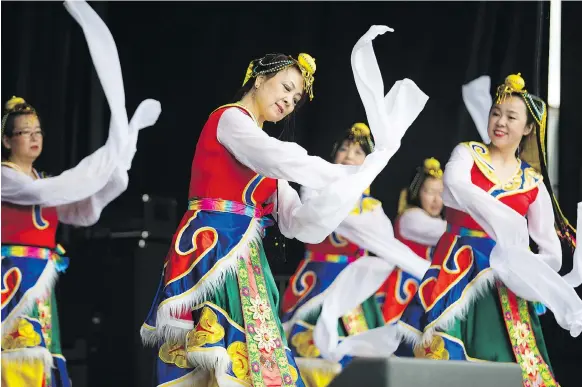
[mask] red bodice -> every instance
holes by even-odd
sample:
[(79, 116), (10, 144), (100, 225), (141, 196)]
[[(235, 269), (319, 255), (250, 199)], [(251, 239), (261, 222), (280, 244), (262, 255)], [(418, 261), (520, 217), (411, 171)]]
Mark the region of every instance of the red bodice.
[(56, 247), (55, 237), (58, 224), (58, 217), (56, 208), (43, 208), (39, 206), (22, 206), (2, 201), (1, 204), (1, 243), (4, 245), (22, 245), (52, 248)]
[(189, 193), (189, 198), (217, 198), (239, 202), (251, 205), (262, 205), (275, 191), (277, 187), (276, 179), (266, 178), (256, 173), (238, 161), (217, 139), (217, 129), (220, 118), (227, 109), (239, 109), (250, 116), (246, 110), (240, 107), (225, 106), (218, 109), (212, 113), (203, 128), (197, 144), (192, 165)]
[[(498, 200), (507, 205), (523, 216), (526, 215), (529, 207), (536, 199), (539, 190), (537, 186), (531, 186), (520, 189), (508, 190), (510, 191), (495, 190), (496, 184), (489, 179), (482, 171), (479, 167), (477, 163), (474, 163), (471, 172), (471, 177), (472, 183), (487, 192), (498, 198)], [(470, 229), (483, 231), (476, 221), (466, 213), (450, 208), (446, 208), (445, 216), (448, 223), (453, 225)]]

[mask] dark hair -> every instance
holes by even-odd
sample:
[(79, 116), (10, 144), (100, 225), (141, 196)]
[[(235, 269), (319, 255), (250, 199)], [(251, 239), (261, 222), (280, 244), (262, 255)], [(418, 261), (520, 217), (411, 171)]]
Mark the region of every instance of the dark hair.
[[(248, 80), (236, 93), (232, 102), (239, 102), (254, 86), (253, 80), (256, 79), (257, 74), (265, 76), (267, 80), (275, 76), (278, 72), (291, 67), (297, 68), (301, 75), (301, 71), (295, 60), (291, 56), (279, 53), (275, 53), (271, 54), (268, 54), (261, 58), (253, 60), (249, 65), (249, 70), (253, 72)], [(288, 117), (300, 108), (305, 102), (308, 96), (305, 90), (300, 99), (297, 103), (293, 112)], [(278, 69), (279, 63), (282, 61), (291, 61), (296, 62), (293, 65), (285, 67), (282, 69)]]
[[(528, 108), (523, 94), (515, 92), (512, 92), (507, 94), (512, 97), (518, 97), (523, 102), (526, 115), (526, 126), (532, 125), (532, 130), (529, 134), (525, 135), (521, 138), (520, 142), (516, 151), (516, 156), (519, 157), (519, 153), (524, 147), (525, 143), (529, 137), (535, 135), (536, 131), (539, 131), (539, 126), (536, 121), (532, 113)], [(491, 115), (491, 111), (498, 103), (493, 103), (490, 110), (489, 114)]]
[[(407, 189), (407, 193), (408, 203), (410, 206), (414, 206), (422, 208), (422, 205), (420, 199), (420, 193), (426, 181), (430, 178), (435, 178), (428, 174), (423, 171), (416, 173), (413, 179)], [(419, 181), (415, 182), (414, 179), (419, 179)], [(415, 192), (412, 191), (415, 190)]]
[[(576, 230), (569, 223), (567, 219), (563, 214), (553, 191), (547, 168), (547, 163), (545, 159), (545, 140), (546, 133), (541, 133), (541, 127), (527, 104), (533, 104), (532, 108), (539, 111), (544, 112), (546, 108), (545, 102), (535, 95), (530, 94), (526, 95), (519, 93), (511, 93), (512, 96), (519, 96), (524, 103), (527, 117), (526, 124), (529, 125), (533, 124), (533, 129), (529, 134), (522, 137), (518, 151), (518, 156), (523, 153), (526, 142), (531, 136), (535, 136), (535, 144), (539, 165), (539, 171), (543, 177), (543, 182), (551, 198), (552, 205), (556, 230), (560, 239), (566, 242), (573, 253), (575, 249)], [(543, 124), (544, 117), (539, 119)], [(526, 160), (531, 164), (533, 160)]]
[[(399, 205), (399, 213), (403, 211), (407, 208), (414, 207), (423, 208), (420, 198), (420, 194), (424, 185), (428, 179), (432, 178), (437, 180), (441, 179), (443, 173), (439, 161), (433, 158), (425, 159), (422, 165), (416, 168), (416, 171), (407, 188), (402, 190)], [(444, 213), (444, 205), (439, 216), (443, 217)]]
[(14, 131), (14, 127), (16, 118), (21, 116), (28, 115), (36, 115), (40, 123), (40, 119), (34, 108), (28, 103), (21, 103), (16, 105), (9, 110), (5, 110), (3, 116), (2, 141), (1, 160), (8, 160), (11, 154), (11, 150), (4, 146), (3, 137), (5, 136), (9, 138), (13, 136)]
[(331, 154), (331, 159), (333, 163), (338, 150), (345, 140), (350, 142), (359, 144), (367, 156), (373, 151), (372, 147), (374, 143), (373, 137), (371, 133), (369, 133), (369, 136), (356, 136), (354, 133), (353, 128), (360, 123), (356, 123), (349, 129), (344, 132), (341, 137), (337, 139), (333, 146)]

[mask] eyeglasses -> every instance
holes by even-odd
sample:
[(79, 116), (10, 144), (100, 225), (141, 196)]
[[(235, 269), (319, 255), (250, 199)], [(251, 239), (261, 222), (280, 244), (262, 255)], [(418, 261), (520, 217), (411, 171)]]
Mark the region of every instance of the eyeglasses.
[(17, 131), (13, 132), (13, 136), (27, 136), (30, 138), (34, 138), (32, 137), (36, 136), (44, 137), (45, 134), (44, 131), (40, 130), (34, 131), (23, 130), (21, 131)]

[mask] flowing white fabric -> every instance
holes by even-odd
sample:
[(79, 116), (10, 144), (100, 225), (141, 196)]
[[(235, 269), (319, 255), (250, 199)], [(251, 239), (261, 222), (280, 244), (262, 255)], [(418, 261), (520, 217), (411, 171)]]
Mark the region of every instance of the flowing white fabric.
[[(422, 278), (430, 266), (430, 262), (417, 256), (412, 250), (394, 237), (391, 223), (380, 206), (372, 211), (357, 215), (350, 214), (339, 226), (335, 232), (361, 247), (372, 252), (378, 257), (392, 265), (397, 266), (403, 270), (418, 278)], [(372, 286), (368, 286), (371, 290), (367, 297), (372, 296), (381, 284), (372, 290)], [(360, 281), (355, 281), (359, 285)]]
[(260, 128), (252, 118), (238, 108), (232, 107), (225, 110), (219, 120), (217, 127), (217, 140), (240, 162), (257, 173), (267, 177), (291, 181), (314, 188), (322, 188), (343, 177), (350, 176), (359, 172), (361, 168), (357, 166), (347, 166), (331, 164), (319, 157), (308, 155), (306, 150), (296, 143), (281, 141), (270, 136)]
[(75, 167), (64, 172), (59, 176), (36, 180), (8, 167), (2, 167), (2, 181), (1, 194), (2, 200), (20, 205), (39, 205), (45, 207), (57, 207), (60, 220), (65, 223), (86, 226), (95, 223), (98, 219), (103, 208), (127, 188), (128, 178), (127, 173), (136, 150), (138, 131), (155, 123), (161, 111), (160, 102), (153, 100), (145, 100), (139, 106), (128, 125), (122, 76), (116, 45), (107, 27), (90, 6), (84, 1), (65, 2), (65, 7), (83, 29), (94, 65), (100, 80), (111, 111), (111, 119), (108, 139), (105, 145), (83, 160)]
[[(578, 244), (575, 251), (573, 255), (573, 267), (572, 271), (564, 276), (564, 280), (572, 286), (577, 287), (582, 281), (582, 249)], [(577, 226), (576, 230), (582, 230), (582, 202), (579, 202), (577, 208)]]
[(56, 207), (59, 219), (62, 223), (80, 226), (89, 226), (97, 222), (103, 209), (128, 188), (128, 171), (134, 153), (131, 149), (137, 141), (137, 131), (143, 128), (154, 124), (160, 111), (159, 103), (155, 101), (144, 101), (137, 110), (146, 110), (141, 114), (135, 113), (129, 126), (130, 134), (130, 142), (121, 158), (117, 160), (117, 167), (105, 182), (105, 174), (99, 174), (102, 180), (89, 186), (97, 191), (92, 191), (82, 186), (86, 177), (96, 179), (98, 174), (92, 175), (96, 164), (103, 165), (112, 161), (105, 159), (112, 156), (107, 154), (106, 145), (84, 159), (80, 164), (58, 176), (38, 180), (7, 166), (2, 166), (2, 181), (1, 192), (3, 201), (21, 205), (39, 205), (43, 207)]
[[(337, 362), (346, 354), (361, 356), (378, 354), (378, 345), (395, 350), (399, 341), (395, 333), (382, 337), (382, 340), (373, 342), (360, 335), (347, 337), (338, 346), (337, 320), (376, 292), (396, 265), (422, 278), (430, 263), (420, 258), (407, 247), (393, 237), (392, 224), (381, 209), (356, 216), (351, 216), (339, 225), (336, 232), (353, 242), (372, 251), (381, 258), (362, 257), (342, 271), (325, 293), (322, 310), (314, 331), (314, 340), (323, 358)], [(370, 127), (381, 126), (395, 129), (378, 136), (374, 133), (376, 144), (382, 144), (393, 154), (399, 149), (401, 137), (419, 113), (413, 115), (409, 112), (412, 106), (426, 103), (426, 97), (420, 94), (411, 80), (398, 81), (384, 98), (383, 82), (372, 44), (373, 38), (392, 29), (384, 26), (373, 26), (358, 42), (352, 52), (352, 67), (356, 84), (365, 108)]]
[[(331, 164), (318, 157), (309, 156), (305, 150), (296, 144), (282, 142), (270, 137), (260, 129), (250, 117), (236, 108), (229, 109), (223, 113), (218, 123), (217, 138), (240, 162), (264, 176), (279, 179), (278, 218), (279, 227), (285, 236), (310, 243), (319, 243), (333, 231), (349, 213), (363, 192), (383, 169), (398, 149), (403, 135), (424, 107), (428, 98), (411, 80), (405, 79), (397, 82), (384, 99), (383, 83), (373, 51), (367, 47), (375, 36), (391, 29), (383, 26), (375, 26), (357, 43), (352, 56), (352, 63), (357, 86), (368, 115), (370, 128), (376, 141), (375, 150), (367, 156), (363, 164), (357, 167)], [(317, 191), (303, 203), (296, 192), (285, 181), (293, 181)]]
[[(462, 96), (468, 111), (472, 117), (484, 143), (488, 144), (490, 141), (487, 131), (488, 119), (490, 109), (493, 102), (490, 92), (491, 81), (489, 76), (482, 76), (462, 86)], [(536, 240), (536, 236), (543, 243), (545, 243), (544, 233), (548, 230), (544, 227), (553, 217), (553, 212), (546, 208), (544, 215), (539, 217), (540, 222), (532, 221), (531, 215), (527, 215), (530, 221), (528, 225), (532, 239)], [(582, 283), (582, 256), (579, 252), (578, 255), (574, 255), (574, 266), (572, 271), (563, 277), (568, 284), (573, 287), (579, 287)], [(561, 266), (561, 254), (550, 256), (546, 255), (550, 260), (548, 264), (557, 271)], [(553, 238), (555, 232), (548, 236), (552, 239), (554, 246), (557, 242), (557, 238)], [(534, 216), (536, 210), (534, 207)], [(542, 207), (541, 211), (545, 210)]]
[(436, 246), (436, 245), (443, 234), (446, 230), (447, 222), (439, 217), (431, 217), (425, 210), (418, 208), (410, 208), (400, 215), (399, 223), (399, 231), (402, 236), (407, 239), (428, 246)]
[(419, 257), (407, 246), (394, 238), (389, 220), (380, 208), (360, 215), (350, 215), (338, 228), (336, 232), (356, 244), (376, 254), (378, 257), (362, 257), (344, 269), (336, 278), (327, 291), (323, 301), (322, 310), (314, 332), (314, 340), (323, 357), (329, 360), (338, 361), (345, 355), (367, 357), (391, 355), (398, 346), (400, 340), (397, 328), (390, 326), (373, 329), (357, 335), (345, 338), (339, 344), (337, 332), (337, 320), (363, 302), (377, 291), (396, 266), (421, 279), (430, 266), (430, 262)]
[[(582, 331), (582, 302), (572, 287), (557, 272), (561, 264), (561, 250), (554, 228), (550, 197), (544, 185), (540, 184), (538, 197), (528, 213), (530, 225), (528, 230), (528, 223), (525, 218), (509, 207), (472, 183), (471, 178), (471, 169), (474, 162), (469, 149), (460, 143), (454, 150), (445, 170), (444, 179), (445, 187), (443, 199), (446, 206), (468, 213), (496, 243), (490, 255), (490, 265), (497, 277), (512, 291), (520, 297), (528, 300), (541, 302), (553, 312), (559, 325), (570, 332), (573, 337), (577, 337)], [(529, 234), (540, 247), (540, 254), (533, 254), (529, 248)], [(529, 231), (536, 229), (533, 233)]]
[[(322, 309), (313, 333), (314, 342), (323, 358), (337, 363), (346, 355), (366, 357), (390, 356), (396, 349), (401, 341), (396, 326), (389, 325), (369, 330), (363, 333), (346, 337), (340, 343), (337, 328), (338, 319), (361, 304), (378, 290), (395, 267), (386, 260), (381, 258), (365, 256), (360, 258), (346, 267), (335, 279), (324, 295)], [(411, 251), (411, 255), (417, 259), (421, 259)], [(388, 257), (397, 256), (392, 254)]]
[(492, 97), (490, 92), (491, 86), (491, 80), (489, 76), (482, 76), (462, 86), (462, 97), (467, 109), (473, 120), (477, 129), (477, 130), (485, 144), (490, 144), (490, 139), (487, 130), (489, 114), (490, 109), (493, 103)]

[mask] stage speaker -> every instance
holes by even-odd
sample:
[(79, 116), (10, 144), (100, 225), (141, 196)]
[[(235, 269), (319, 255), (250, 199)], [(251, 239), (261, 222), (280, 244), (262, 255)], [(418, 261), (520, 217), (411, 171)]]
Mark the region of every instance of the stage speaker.
[(442, 361), (394, 357), (392, 358), (356, 358), (346, 367), (344, 371), (335, 378), (329, 387), (352, 387), (356, 386), (377, 387), (414, 387), (419, 386), (442, 387), (522, 387), (522, 377), (521, 368), (515, 363), (478, 362), (458, 361)]

